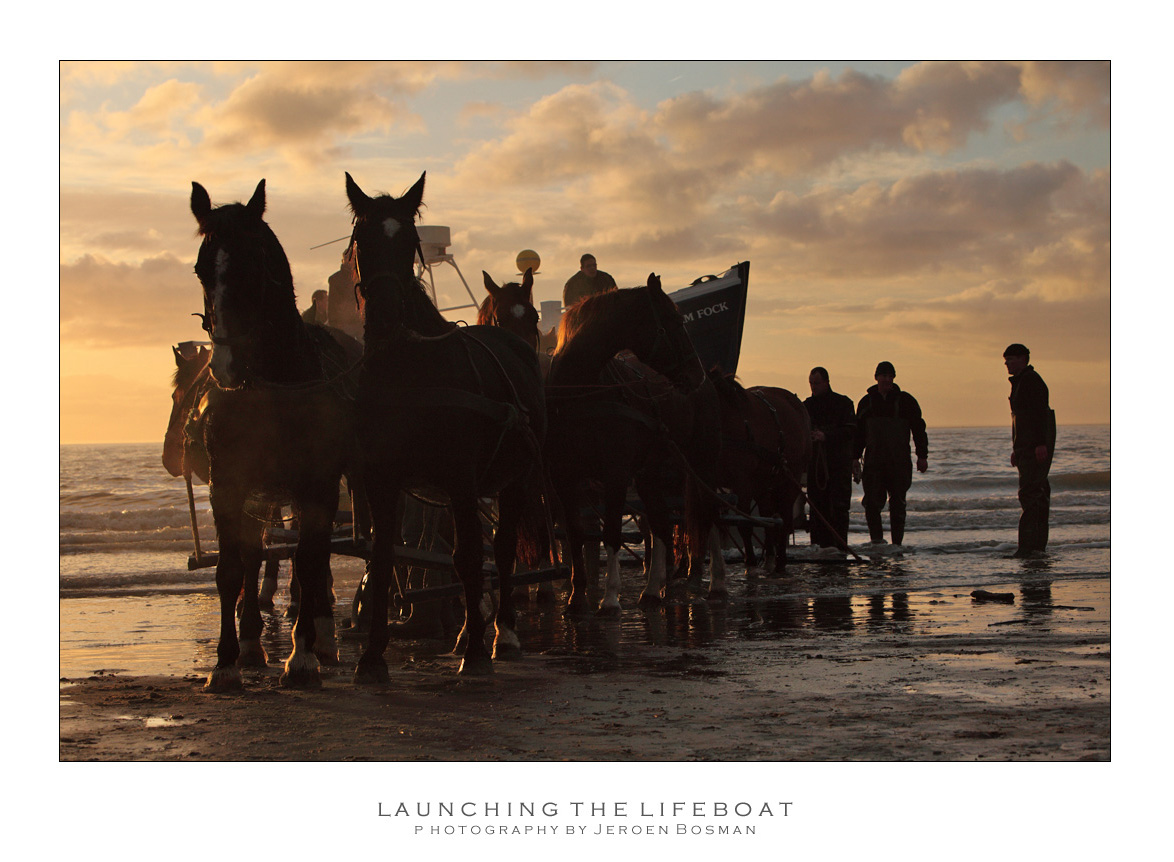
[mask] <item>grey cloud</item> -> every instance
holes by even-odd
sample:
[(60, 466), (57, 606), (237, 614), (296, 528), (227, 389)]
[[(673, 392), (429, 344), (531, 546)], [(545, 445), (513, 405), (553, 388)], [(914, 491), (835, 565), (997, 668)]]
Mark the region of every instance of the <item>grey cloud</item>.
[(201, 290), (190, 263), (167, 254), (147, 259), (138, 264), (114, 263), (87, 255), (77, 261), (60, 267), (61, 296), (60, 319), (62, 341), (94, 347), (153, 346), (204, 337), (198, 322), (191, 314), (203, 310)]

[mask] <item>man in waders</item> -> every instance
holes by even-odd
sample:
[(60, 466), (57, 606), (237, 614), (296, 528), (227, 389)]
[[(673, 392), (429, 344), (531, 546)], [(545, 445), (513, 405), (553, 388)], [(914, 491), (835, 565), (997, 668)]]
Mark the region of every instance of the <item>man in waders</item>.
[[(895, 369), (891, 362), (883, 361), (877, 365), (874, 377), (876, 382), (857, 405), (856, 418), (855, 459), (852, 466), (853, 479), (858, 482), (863, 481), (863, 504), (871, 542), (877, 544), (884, 543), (881, 511), (888, 500), (892, 545), (902, 545), (906, 519), (906, 494), (912, 483), (912, 468), (909, 445), (911, 436), (915, 447), (917, 470), (923, 473), (927, 470), (928, 442), (925, 423), (918, 403), (912, 395), (903, 391), (894, 383)], [(865, 461), (861, 470), (861, 456)]]
[(1046, 548), (1049, 536), (1050, 485), (1048, 477), (1054, 451), (1056, 435), (1055, 414), (1049, 406), (1049, 390), (1042, 378), (1029, 363), (1031, 354), (1024, 345), (1016, 343), (1008, 346), (1003, 355), (1011, 386), (1010, 403), (1012, 418), (1012, 444), (1011, 465), (1018, 468), (1019, 480), (1018, 496), (1022, 510), (1018, 531), (1018, 547), (1015, 557), (1025, 557), (1041, 554)]
[(807, 497), (813, 511), (808, 521), (811, 545), (847, 550), (852, 482), (852, 454), (856, 425), (854, 405), (849, 397), (832, 391), (828, 373), (823, 367), (815, 367), (810, 371), (809, 384), (812, 395), (804, 401), (812, 426), (812, 455), (808, 470)]

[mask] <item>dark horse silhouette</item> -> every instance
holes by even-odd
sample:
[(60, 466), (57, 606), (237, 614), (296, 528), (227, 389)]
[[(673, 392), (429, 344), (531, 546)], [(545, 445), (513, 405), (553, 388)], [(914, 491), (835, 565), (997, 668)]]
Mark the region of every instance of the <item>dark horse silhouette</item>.
[[(489, 326), (498, 326), (512, 332), (536, 350), (541, 371), (544, 380), (549, 368), (550, 357), (540, 352), (541, 336), (539, 328), (539, 314), (533, 303), (533, 271), (528, 267), (521, 282), (506, 282), (499, 286), (487, 272), (482, 272), (487, 295), (478, 308), (477, 324)], [(551, 558), (551, 547), (555, 539), (544, 529), (537, 537), (530, 535), (519, 542), (519, 552), (527, 556), (520, 561), (531, 567), (538, 566)], [(554, 586), (548, 579), (537, 584), (536, 592), (539, 602), (553, 603), (555, 596)], [(528, 599), (530, 590), (526, 587), (517, 587), (515, 599)], [(530, 500), (531, 504), (537, 508), (551, 501), (553, 494), (547, 494), (544, 499)], [(531, 520), (539, 520), (539, 515), (531, 512)], [(546, 511), (540, 510), (543, 517)]]
[[(683, 316), (662, 289), (658, 275), (650, 274), (647, 286), (606, 292), (586, 299), (567, 310), (561, 322), (558, 343), (547, 382), (549, 426), (547, 456), (551, 479), (562, 503), (572, 567), (572, 589), (567, 612), (582, 613), (587, 607), (587, 574), (583, 554), (584, 532), (580, 517), (587, 482), (603, 486), (603, 542), (607, 555), (607, 588), (599, 611), (617, 613), (622, 514), (629, 485), (635, 480), (652, 535), (652, 559), (640, 605), (659, 604), (666, 581), (666, 565), (673, 544), (668, 497), (681, 493), (684, 470), (686, 532), (690, 561), (698, 575), (718, 510), (711, 490), (715, 484), (720, 432), (717, 399), (685, 329)], [(717, 599), (726, 593), (724, 566), (719, 553), (712, 560), (710, 594)], [(616, 358), (621, 351), (630, 351), (635, 357)]]
[(540, 346), (539, 313), (533, 304), (532, 291), (534, 281), (532, 269), (527, 268), (521, 283), (511, 282), (499, 286), (486, 271), (482, 273), (487, 295), (478, 308), (477, 325), (498, 326), (512, 332), (528, 344), (537, 352)]
[[(293, 630), (293, 648), (280, 679), (284, 685), (319, 685), (321, 661), (338, 661), (329, 591), (330, 538), (343, 471), (357, 464), (352, 402), (353, 385), (344, 352), (324, 328), (304, 323), (298, 313), (289, 263), (279, 242), (264, 220), (266, 183), (261, 180), (248, 204), (233, 203), (213, 208), (207, 191), (197, 183), (192, 183), (191, 208), (203, 237), (195, 269), (204, 291), (204, 326), (213, 344), (209, 367), (218, 386), (210, 391), (202, 441), (209, 460), (210, 498), (220, 549), (216, 575), (221, 621), (216, 663), (205, 689), (217, 691), (241, 686), (234, 608), (257, 548), (242, 535), (244, 507), (250, 496), (290, 501), (300, 529), (295, 561), (302, 596)], [(245, 592), (240, 625), (242, 639), (259, 637), (261, 623), (255, 593)]]
[(412, 271), (420, 247), (415, 220), (423, 201), (424, 175), (400, 199), (389, 195), (367, 196), (347, 173), (346, 190), (355, 221), (352, 245), (356, 257), (364, 315), (365, 355), (358, 399), (358, 424), (374, 530), (374, 547), (370, 568), (372, 619), (369, 641), (355, 671), (355, 682), (386, 682), (388, 677), (383, 654), (388, 641), (387, 595), (394, 564), (394, 545), (399, 533), (396, 502), (401, 489), (449, 503), (455, 527), (454, 567), (464, 587), (465, 617), (460, 673), (492, 673), (492, 661), (484, 642), (486, 621), (480, 606), (483, 590), (483, 545), (478, 509), (478, 498), (497, 496), (499, 516), (492, 547), (501, 585), (493, 657), (502, 659), (520, 656), (512, 588), (519, 522), (532, 487), (539, 481), (541, 448), (545, 433), (545, 407), (537, 360), (533, 348), (505, 329), (487, 326), (457, 327), (441, 315)]
[[(797, 396), (788, 390), (774, 387), (744, 387), (733, 377), (711, 369), (710, 376), (719, 395), (722, 407), (722, 446), (719, 464), (719, 483), (733, 492), (738, 508), (748, 510), (752, 502), (757, 504), (759, 513), (763, 518), (780, 518), (783, 527), (769, 526), (765, 528), (764, 566), (780, 571), (785, 565), (787, 543), (793, 530), (796, 502), (801, 495), (800, 476), (806, 469), (811, 451), (810, 421), (805, 408)], [(757, 565), (750, 525), (739, 526), (748, 567)]]

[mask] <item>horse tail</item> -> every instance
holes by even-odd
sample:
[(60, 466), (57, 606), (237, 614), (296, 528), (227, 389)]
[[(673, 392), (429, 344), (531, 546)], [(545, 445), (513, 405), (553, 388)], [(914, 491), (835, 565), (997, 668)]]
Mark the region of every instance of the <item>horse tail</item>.
[[(717, 522), (720, 512), (716, 491), (721, 445), (721, 396), (717, 386), (702, 385), (691, 398), (694, 411), (694, 426), (688, 450), (685, 495), (685, 522), (688, 547), (691, 558), (701, 560), (708, 549), (710, 531)], [(739, 397), (746, 398), (745, 391), (731, 376), (723, 379)]]
[(551, 552), (555, 541), (552, 535), (554, 514), (546, 508), (553, 497), (553, 491), (549, 486), (542, 488), (543, 483), (535, 482), (527, 490), (526, 501), (519, 519), (516, 550), (519, 564), (529, 570), (538, 570), (551, 564)]
[(693, 559), (701, 559), (705, 551), (705, 542), (704, 537), (700, 535), (701, 525), (704, 518), (704, 503), (696, 479), (691, 475), (686, 479), (685, 498), (685, 514), (684, 537), (689, 555)]
[(545, 523), (540, 504), (528, 505), (519, 520), (517, 540), (517, 558), (521, 566), (528, 570), (540, 569), (545, 562), (549, 562), (550, 538)]

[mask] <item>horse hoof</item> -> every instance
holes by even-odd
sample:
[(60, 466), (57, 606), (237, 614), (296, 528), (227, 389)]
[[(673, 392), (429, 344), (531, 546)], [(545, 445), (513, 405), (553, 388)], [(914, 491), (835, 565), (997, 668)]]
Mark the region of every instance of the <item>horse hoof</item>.
[(524, 654), (520, 644), (496, 642), (495, 644), (492, 659), (496, 661), (518, 661), (522, 659)]
[(340, 663), (338, 649), (326, 650), (320, 652), (315, 649), (315, 655), (318, 659), (320, 664), (330, 666), (338, 666)]
[(614, 604), (601, 604), (595, 612), (596, 617), (615, 618), (621, 616), (621, 607), (618, 602)]
[(259, 641), (250, 642), (242, 641), (240, 645), (241, 651), (237, 661), (237, 667), (266, 667), (268, 659), (266, 652)]
[(589, 609), (589, 605), (585, 599), (573, 599), (568, 602), (563, 616), (582, 616), (588, 613)]
[(353, 677), (353, 683), (357, 685), (387, 685), (390, 680), (386, 662), (360, 661), (356, 666)]
[(552, 606), (556, 603), (557, 597), (553, 588), (548, 584), (544, 584), (546, 588), (540, 587), (537, 592), (536, 596), (536, 600), (539, 605)]
[(487, 656), (467, 657), (462, 658), (457, 674), (464, 676), (488, 676), (493, 674), (493, 668), (491, 659)]
[(422, 614), (418, 617), (414, 615), (404, 621), (389, 623), (388, 628), (389, 637), (393, 639), (424, 639), (429, 638), (444, 639), (444, 628), (439, 618), (425, 620)]
[(638, 605), (641, 609), (656, 608), (661, 606), (665, 603), (659, 594), (652, 592), (643, 592), (639, 598)]
[(702, 588), (702, 578), (699, 574), (695, 576), (691, 575), (686, 579), (685, 584), (688, 590), (696, 592), (700, 591)]
[(319, 668), (301, 668), (293, 670), (287, 670), (280, 675), (279, 683), (283, 688), (320, 688), (322, 683)]
[(210, 674), (203, 688), (204, 692), (215, 693), (243, 690), (243, 683), (239, 668), (231, 666), (214, 668)]
[(729, 599), (728, 591), (724, 589), (711, 589), (707, 595), (707, 601), (714, 603), (726, 603)]

